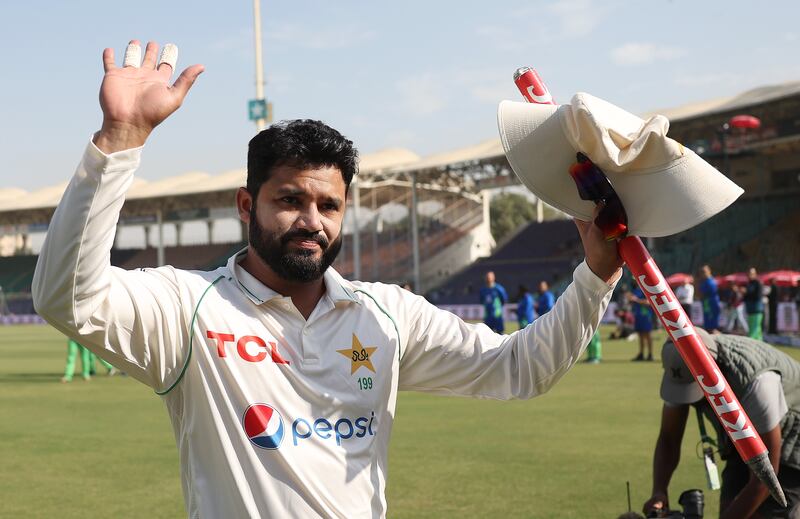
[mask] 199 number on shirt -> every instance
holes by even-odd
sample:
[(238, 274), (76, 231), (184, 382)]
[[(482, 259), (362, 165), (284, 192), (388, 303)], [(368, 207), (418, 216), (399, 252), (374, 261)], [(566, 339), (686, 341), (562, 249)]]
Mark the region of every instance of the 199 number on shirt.
[(358, 384), (360, 389), (363, 390), (371, 390), (373, 387), (373, 381), (371, 377), (360, 377), (362, 378), (358, 378)]

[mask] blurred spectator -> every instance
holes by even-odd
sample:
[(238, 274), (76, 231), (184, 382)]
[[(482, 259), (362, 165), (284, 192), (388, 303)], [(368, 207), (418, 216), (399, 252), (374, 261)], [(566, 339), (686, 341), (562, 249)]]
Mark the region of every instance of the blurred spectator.
[[(69, 383), (73, 379), (76, 366), (76, 360), (79, 354), (81, 358), (81, 374), (83, 379), (87, 381), (91, 380), (91, 376), (95, 374), (95, 365), (97, 357), (85, 347), (68, 337), (67, 348), (67, 357), (64, 375), (61, 380), (62, 383)], [(99, 359), (109, 376), (117, 374), (118, 370), (102, 359)]]
[(72, 381), (76, 366), (76, 360), (79, 354), (81, 358), (81, 370), (82, 378), (88, 382), (91, 378), (90, 372), (91, 370), (91, 354), (89, 350), (70, 338), (68, 338), (67, 347), (67, 355), (64, 375), (61, 380), (62, 383), (67, 383)]
[(763, 285), (759, 279), (755, 268), (751, 267), (748, 272), (748, 283), (744, 295), (744, 303), (746, 308), (748, 325), (749, 330), (748, 337), (760, 340), (763, 338), (762, 330), (764, 313), (763, 292)]
[(553, 294), (549, 289), (549, 284), (545, 281), (541, 281), (539, 285), (539, 294), (536, 302), (535, 309), (538, 317), (540, 317), (549, 311), (555, 305), (555, 298)]
[(651, 332), (653, 328), (654, 313), (648, 301), (639, 287), (636, 287), (630, 294), (630, 299), (632, 303), (632, 312), (634, 316), (634, 328), (639, 338), (639, 353), (632, 361), (653, 361), (653, 353)]
[(632, 340), (635, 333), (634, 327), (635, 321), (633, 314), (629, 309), (629, 305), (622, 306), (616, 310), (615, 315), (617, 318), (617, 328), (611, 332), (609, 339), (627, 339)]
[(708, 331), (712, 333), (719, 331), (719, 325), (720, 303), (717, 285), (713, 277), (711, 269), (709, 265), (704, 265), (700, 271), (701, 282), (698, 288), (702, 299), (703, 306), (704, 328)]
[(599, 327), (595, 333), (588, 345), (587, 350), (587, 357), (586, 362), (590, 364), (597, 364), (601, 362), (602, 354), (602, 345)]
[[(777, 320), (778, 288), (775, 284), (774, 278), (768, 286), (769, 293), (768, 294), (768, 324), (767, 328), (769, 334), (777, 334)], [(798, 306), (798, 310), (800, 310), (800, 290), (798, 290), (797, 300)]]
[(96, 373), (96, 361), (99, 360), (101, 364), (104, 368), (108, 376), (112, 376), (120, 372), (110, 364), (101, 358), (97, 357), (94, 353), (90, 352), (89, 364), (90, 368), (90, 375), (94, 376)]
[(736, 328), (737, 322), (740, 326), (746, 335), (749, 329), (745, 314), (744, 297), (745, 289), (731, 282), (726, 289), (724, 299), (726, 303), (727, 323), (725, 331), (729, 333), (733, 332)]
[(675, 289), (675, 295), (679, 302), (690, 319), (692, 313), (691, 309), (694, 298), (694, 280), (692, 276), (687, 276), (683, 283)]
[(497, 333), (504, 333), (503, 305), (508, 301), (508, 296), (503, 286), (496, 282), (494, 271), (488, 271), (485, 275), (485, 286), (480, 289), (479, 298), (484, 307), (484, 323)]
[(533, 297), (525, 285), (519, 285), (519, 291), (517, 297), (517, 309), (516, 311), (519, 329), (523, 329), (524, 328), (533, 321), (534, 311), (534, 304)]

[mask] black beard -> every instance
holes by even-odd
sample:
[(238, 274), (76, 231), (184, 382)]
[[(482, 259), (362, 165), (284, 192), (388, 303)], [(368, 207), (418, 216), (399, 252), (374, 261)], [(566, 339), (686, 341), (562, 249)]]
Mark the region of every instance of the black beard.
[[(281, 278), (288, 281), (298, 283), (305, 283), (318, 280), (337, 257), (342, 245), (341, 235), (331, 242), (320, 232), (313, 233), (302, 230), (292, 231), (282, 235), (266, 231), (257, 221), (254, 210), (252, 210), (249, 226), (249, 244), (262, 260)], [(314, 258), (315, 252), (311, 250), (289, 251), (289, 245), (290, 241), (296, 238), (314, 240), (320, 247), (323, 253), (319, 259)]]

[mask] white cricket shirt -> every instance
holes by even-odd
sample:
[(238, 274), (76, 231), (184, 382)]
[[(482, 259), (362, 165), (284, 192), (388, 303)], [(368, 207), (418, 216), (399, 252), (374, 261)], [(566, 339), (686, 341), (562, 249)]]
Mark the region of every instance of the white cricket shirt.
[(289, 300), (259, 282), (238, 265), (236, 254), (225, 266), (209, 272), (186, 271), (168, 267), (129, 271), (110, 266), (110, 252), (121, 207), (140, 159), (141, 148), (104, 155), (91, 142), (55, 213), (36, 268), (32, 289), (37, 310), (52, 325), (160, 394), (170, 415), (180, 456), (182, 487), (189, 517), (310, 517), (373, 518), (386, 516), (385, 489), (389, 440), (398, 389), (499, 399), (528, 398), (545, 392), (580, 358), (608, 304), (612, 290), (583, 263), (575, 270), (574, 280), (550, 312), (519, 333), (498, 336), (482, 324), (471, 325), (395, 285), (346, 281), (331, 268), (324, 275), (326, 293), (306, 321)]

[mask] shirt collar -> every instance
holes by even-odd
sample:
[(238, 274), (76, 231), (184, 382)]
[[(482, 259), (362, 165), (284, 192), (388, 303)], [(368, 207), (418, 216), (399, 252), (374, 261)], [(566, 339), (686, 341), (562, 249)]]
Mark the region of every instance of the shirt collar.
[(356, 296), (352, 284), (341, 276), (334, 268), (330, 267), (326, 271), (323, 276), (326, 287), (327, 294), (334, 303), (341, 302), (355, 302), (360, 304), (360, 300)]
[[(238, 287), (253, 303), (259, 305), (274, 299), (284, 298), (284, 296), (265, 285), (240, 266), (240, 262), (244, 257), (248, 249), (245, 247), (230, 257), (227, 263), (227, 267)], [(330, 266), (323, 275), (323, 279), (326, 289), (326, 296), (330, 298), (334, 304), (341, 302), (353, 302), (360, 303), (360, 300), (356, 297), (351, 283), (344, 278)]]

